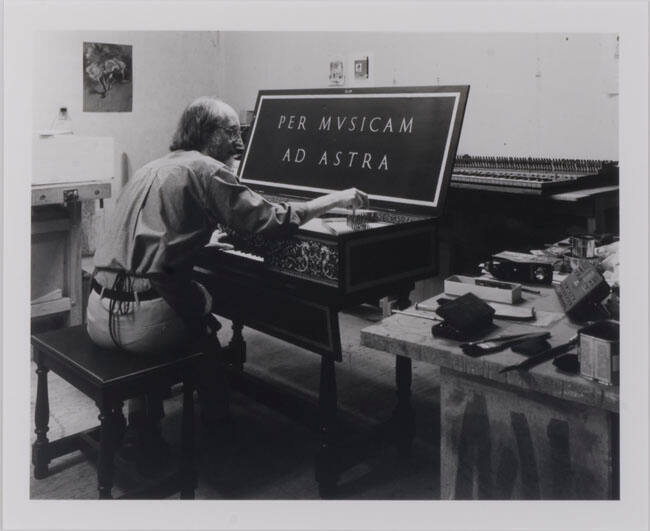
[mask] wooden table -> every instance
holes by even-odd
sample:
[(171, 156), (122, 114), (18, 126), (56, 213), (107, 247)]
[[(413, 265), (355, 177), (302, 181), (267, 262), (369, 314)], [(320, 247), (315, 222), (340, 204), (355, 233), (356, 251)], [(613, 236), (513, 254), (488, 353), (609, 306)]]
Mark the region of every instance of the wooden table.
[(99, 200), (110, 197), (112, 184), (108, 181), (87, 181), (87, 182), (32, 185), (31, 262), (31, 319), (63, 314), (66, 326), (74, 326), (82, 323), (83, 317), (81, 251), (81, 202)]
[(614, 185), (559, 193), (551, 195), (549, 199), (554, 202), (560, 202), (573, 209), (573, 215), (583, 217), (587, 233), (592, 233), (612, 231), (618, 232), (618, 220), (612, 218), (617, 218), (619, 209), (619, 185)]
[[(509, 350), (476, 358), (465, 355), (455, 341), (432, 337), (431, 332), (433, 321), (396, 314), (361, 331), (361, 341), (363, 345), (393, 354), (397, 358), (399, 410), (412, 415), (410, 400), (411, 359), (440, 366), (441, 436), (441, 499), (618, 499), (618, 466), (619, 388), (590, 381), (578, 375), (570, 375), (560, 372), (549, 361), (526, 372), (515, 371), (499, 375), (499, 369), (526, 358)], [(524, 294), (526, 304), (543, 311), (562, 312), (557, 297), (552, 289), (544, 288), (541, 295)], [(549, 327), (551, 345), (563, 343), (574, 335), (579, 326), (563, 317)], [(495, 319), (498, 329), (492, 335), (545, 330), (539, 327)]]

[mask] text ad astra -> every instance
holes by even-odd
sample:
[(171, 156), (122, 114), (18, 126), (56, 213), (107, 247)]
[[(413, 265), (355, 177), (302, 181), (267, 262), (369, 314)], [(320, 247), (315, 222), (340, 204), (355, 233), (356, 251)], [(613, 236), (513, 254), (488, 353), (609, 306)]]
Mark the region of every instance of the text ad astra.
[[(323, 150), (316, 164), (319, 166), (347, 167), (352, 168), (353, 166), (361, 169), (374, 170), (381, 170), (388, 171), (388, 157), (386, 154), (373, 156), (373, 154), (366, 152), (362, 153), (355, 151), (334, 151), (330, 152)], [(307, 151), (303, 148), (287, 148), (282, 158), (282, 162), (301, 164), (307, 159)]]

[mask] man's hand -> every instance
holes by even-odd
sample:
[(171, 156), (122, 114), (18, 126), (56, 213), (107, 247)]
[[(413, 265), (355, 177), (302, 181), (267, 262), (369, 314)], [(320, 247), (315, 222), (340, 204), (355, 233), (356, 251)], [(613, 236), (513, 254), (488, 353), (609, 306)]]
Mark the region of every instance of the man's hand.
[(355, 188), (349, 189), (330, 193), (326, 195), (315, 198), (305, 203), (307, 212), (302, 221), (304, 223), (325, 213), (336, 207), (356, 209), (367, 208), (369, 205), (369, 199), (367, 194)]
[(213, 232), (210, 240), (207, 245), (207, 247), (216, 248), (224, 250), (229, 250), (235, 248), (232, 244), (220, 241), (224, 238), (227, 237), (227, 233), (220, 230), (217, 230)]
[(334, 193), (338, 195), (338, 207), (360, 209), (369, 207), (369, 199), (367, 194), (355, 188), (352, 188)]

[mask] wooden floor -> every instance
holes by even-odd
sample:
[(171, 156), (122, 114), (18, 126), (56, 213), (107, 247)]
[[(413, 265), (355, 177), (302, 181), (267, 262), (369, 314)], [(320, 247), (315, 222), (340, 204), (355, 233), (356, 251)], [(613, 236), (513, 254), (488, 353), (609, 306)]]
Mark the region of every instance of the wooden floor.
[[(235, 423), (216, 436), (204, 436), (198, 423), (197, 444), (199, 460), (199, 482), (196, 494), (197, 499), (318, 499), (318, 489), (314, 479), (313, 458), (318, 447), (317, 434), (283, 414), (234, 391), (231, 406)], [(430, 500), (439, 498), (439, 371), (431, 366), (413, 363), (413, 404), (416, 412), (417, 434), (411, 458), (402, 458), (391, 446), (380, 446), (341, 477), (339, 496), (344, 499)], [(336, 366), (340, 410), (359, 427), (367, 427), (387, 418), (395, 405), (394, 359), (385, 354), (359, 346), (359, 330), (379, 318), (379, 314), (365, 306), (340, 316), (344, 360)], [(245, 329), (248, 352), (246, 370), (267, 380), (280, 383), (315, 397), (318, 388), (320, 360), (318, 356), (260, 333)], [(54, 473), (44, 480), (31, 480), (30, 494), (33, 499), (94, 499), (97, 493), (95, 468), (79, 452), (53, 461), (50, 467)], [(50, 429), (48, 436), (51, 440), (97, 425), (97, 411), (92, 402), (54, 375), (50, 374)], [(181, 395), (175, 394), (165, 402), (166, 415), (163, 421), (163, 434), (173, 447), (178, 448), (180, 441), (180, 417)], [(129, 476), (117, 474), (114, 496), (133, 486)], [(230, 338), (230, 323), (224, 320), (220, 338), (225, 344)], [(32, 385), (32, 415), (35, 396), (35, 376), (33, 372)]]

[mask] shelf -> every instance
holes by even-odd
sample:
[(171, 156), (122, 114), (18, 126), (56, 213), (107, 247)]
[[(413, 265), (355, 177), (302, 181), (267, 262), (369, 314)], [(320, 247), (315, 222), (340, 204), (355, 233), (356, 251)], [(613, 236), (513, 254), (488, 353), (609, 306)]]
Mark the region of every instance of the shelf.
[(53, 300), (39, 303), (32, 303), (31, 308), (31, 317), (33, 318), (46, 316), (70, 311), (72, 305), (71, 300), (68, 296)]

